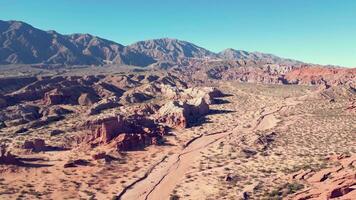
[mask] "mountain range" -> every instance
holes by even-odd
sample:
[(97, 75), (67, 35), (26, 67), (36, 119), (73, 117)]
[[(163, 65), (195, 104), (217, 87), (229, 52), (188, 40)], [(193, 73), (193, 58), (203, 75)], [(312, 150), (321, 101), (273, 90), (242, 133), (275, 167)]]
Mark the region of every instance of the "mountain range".
[(175, 39), (166, 38), (142, 41), (127, 46), (89, 34), (78, 34), (64, 35), (54, 31), (46, 31), (38, 29), (26, 23), (18, 21), (0, 21), (0, 64), (51, 64), (74, 65), (91, 65), (114, 64), (121, 64), (139, 66), (143, 67), (159, 63), (168, 63), (171, 65), (176, 65), (191, 60), (200, 60), (204, 59), (217, 60), (244, 60), (269, 63), (290, 65), (301, 64), (301, 62), (294, 60), (282, 58), (274, 55), (257, 52), (249, 52), (230, 48), (218, 53), (215, 53), (191, 43)]

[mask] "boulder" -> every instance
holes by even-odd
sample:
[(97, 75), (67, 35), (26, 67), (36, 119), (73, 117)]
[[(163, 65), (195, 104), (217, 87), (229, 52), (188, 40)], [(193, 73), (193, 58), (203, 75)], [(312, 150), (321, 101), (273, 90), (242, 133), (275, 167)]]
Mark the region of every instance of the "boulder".
[(47, 148), (44, 140), (42, 139), (36, 139), (32, 140), (25, 140), (24, 145), (23, 143), (23, 148), (26, 149), (28, 149), (36, 152), (45, 151)]
[(104, 99), (96, 103), (88, 110), (87, 115), (94, 115), (98, 114), (102, 111), (107, 109), (114, 108), (120, 106), (119, 101), (117, 97), (109, 97), (111, 98)]
[(151, 139), (147, 137), (146, 137), (142, 134), (131, 134), (123, 133), (125, 134), (120, 134), (116, 140), (117, 142), (117, 149), (121, 151), (127, 151), (140, 149), (147, 145), (151, 144)]
[(65, 163), (63, 167), (66, 168), (71, 168), (81, 166), (86, 166), (90, 165), (90, 162), (86, 160), (82, 159), (77, 159), (75, 160), (71, 160), (66, 163)]
[(88, 93), (84, 93), (80, 95), (78, 99), (78, 104), (84, 106), (88, 106), (92, 105), (98, 101), (98, 97), (92, 94)]
[(170, 101), (160, 108), (156, 114), (156, 118), (158, 122), (166, 124), (173, 128), (186, 128), (191, 124), (196, 122), (200, 118), (205, 115), (209, 113), (209, 106), (203, 98), (196, 98), (190, 100), (186, 102), (178, 101)]
[(68, 97), (58, 90), (56, 89), (49, 92), (45, 93), (44, 98), (44, 104), (49, 105), (54, 105), (63, 104), (66, 100)]
[(121, 102), (125, 104), (132, 103), (141, 103), (145, 101), (149, 100), (153, 98), (153, 96), (144, 93), (138, 92), (134, 92), (128, 91), (130, 92), (125, 92), (123, 96), (121, 98)]
[(0, 165), (18, 165), (22, 164), (22, 161), (16, 156), (12, 154), (8, 151), (7, 151), (5, 146), (1, 146), (0, 149)]
[(223, 96), (223, 93), (219, 90), (213, 87), (195, 87), (191, 88), (185, 89), (181, 95), (182, 98), (186, 99), (199, 98), (203, 98), (208, 104), (212, 104), (214, 102), (214, 98), (221, 97)]
[[(353, 183), (349, 183), (342, 186), (341, 186), (334, 188), (327, 196), (329, 197), (326, 199), (332, 199), (344, 196), (352, 191), (356, 190), (355, 185), (356, 185), (356, 181)], [(345, 199), (347, 199), (346, 197)]]
[(0, 121), (0, 129), (5, 128), (7, 127), (5, 123), (2, 121)]
[(159, 109), (156, 115), (156, 118), (158, 122), (163, 123), (173, 128), (186, 128), (188, 125), (188, 119), (187, 119), (189, 107), (185, 102), (175, 101), (170, 101), (163, 106)]
[(92, 155), (92, 159), (94, 160), (98, 160), (105, 159), (106, 155), (107, 156), (105, 152), (98, 152), (100, 153), (96, 153)]
[(191, 120), (195, 120), (195, 118), (198, 118), (205, 115), (209, 113), (209, 106), (204, 98), (200, 97), (192, 99), (187, 102), (190, 108), (189, 112), (191, 117), (194, 117), (194, 119), (189, 119)]
[(23, 133), (27, 132), (28, 130), (29, 129), (22, 127), (18, 127), (20, 128), (15, 129), (14, 133), (16, 134)]
[(61, 134), (65, 132), (64, 131), (56, 129), (54, 131), (53, 129), (50, 133), (50, 136), (56, 136)]

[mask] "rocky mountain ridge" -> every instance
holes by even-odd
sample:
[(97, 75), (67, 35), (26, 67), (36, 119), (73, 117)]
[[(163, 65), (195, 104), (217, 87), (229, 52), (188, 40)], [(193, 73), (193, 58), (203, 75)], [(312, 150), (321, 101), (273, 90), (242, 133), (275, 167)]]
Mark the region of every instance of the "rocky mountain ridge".
[(298, 65), (302, 63), (294, 60), (281, 58), (273, 55), (256, 52), (239, 51), (231, 49), (227, 49), (219, 53), (215, 53), (191, 43), (174, 39), (166, 38), (141, 41), (127, 46), (95, 36), (88, 34), (77, 34), (65, 35), (52, 31), (43, 31), (23, 22), (17, 21), (0, 21), (0, 64), (50, 64), (73, 65), (91, 65), (118, 64), (131, 65), (145, 67), (154, 64), (161, 66), (166, 66), (183, 65), (188, 64), (190, 60), (241, 60), (289, 65)]

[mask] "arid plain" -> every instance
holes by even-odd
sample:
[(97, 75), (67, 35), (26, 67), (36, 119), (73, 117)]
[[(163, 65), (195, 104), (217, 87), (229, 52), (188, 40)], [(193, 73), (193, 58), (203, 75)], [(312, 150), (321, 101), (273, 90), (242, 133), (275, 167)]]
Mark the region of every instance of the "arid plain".
[[(2, 149), (6, 149), (2, 155), (0, 196), (9, 199), (197, 199), (299, 199), (311, 197), (352, 199), (355, 192), (349, 188), (355, 187), (355, 120), (354, 93), (346, 87), (334, 86), (327, 88), (320, 86), (253, 84), (234, 81), (209, 81), (206, 86), (194, 86), (169, 73), (154, 71), (109, 75), (57, 76), (36, 80), (32, 84), (25, 83), (6, 97), (22, 98), (23, 104), (6, 107), (1, 113), (4, 120), (1, 132)], [(50, 91), (40, 98), (26, 96), (26, 91), (42, 91)], [(63, 92), (58, 89), (59, 85), (77, 89), (73, 92)], [(70, 97), (62, 98), (70, 93), (76, 103), (66, 102)], [(117, 99), (108, 96), (119, 93), (121, 97)], [(95, 103), (97, 95), (105, 99)], [(10, 86), (1, 89), (12, 91)], [(333, 167), (341, 168), (330, 172)], [(344, 181), (339, 184), (340, 175)], [(52, 86), (57, 88), (53, 93)], [(120, 126), (128, 130), (120, 130)], [(133, 136), (140, 133), (140, 137)]]

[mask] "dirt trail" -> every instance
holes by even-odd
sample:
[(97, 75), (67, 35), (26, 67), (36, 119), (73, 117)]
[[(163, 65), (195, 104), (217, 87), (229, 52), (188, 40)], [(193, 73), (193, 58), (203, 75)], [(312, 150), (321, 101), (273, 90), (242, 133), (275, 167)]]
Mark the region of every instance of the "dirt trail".
[(226, 136), (232, 133), (232, 131), (228, 132), (224, 132), (215, 134), (208, 135), (204, 135), (196, 139), (184, 148), (179, 154), (175, 154), (170, 156), (164, 161), (159, 164), (161, 166), (157, 166), (151, 172), (145, 179), (138, 182), (125, 190), (125, 193), (120, 193), (118, 197), (120, 199), (168, 199), (171, 192), (176, 185), (190, 167), (190, 165), (199, 154), (201, 153), (198, 151), (204, 148)]
[(119, 194), (117, 199), (128, 200), (164, 200), (169, 199), (169, 197), (176, 185), (184, 178), (185, 174), (190, 168), (192, 163), (199, 158), (201, 149), (203, 150), (212, 144), (232, 134), (238, 134), (242, 137), (251, 134), (252, 131), (265, 130), (275, 127), (279, 121), (276, 117), (275, 114), (279, 112), (285, 107), (296, 105), (298, 102), (292, 99), (286, 99), (277, 106), (269, 107), (265, 107), (255, 112), (257, 115), (253, 120), (253, 126), (249, 128), (244, 128), (235, 124), (233, 129), (200, 135), (188, 141), (183, 149), (178, 153), (168, 156), (149, 170), (142, 178), (127, 187)]

